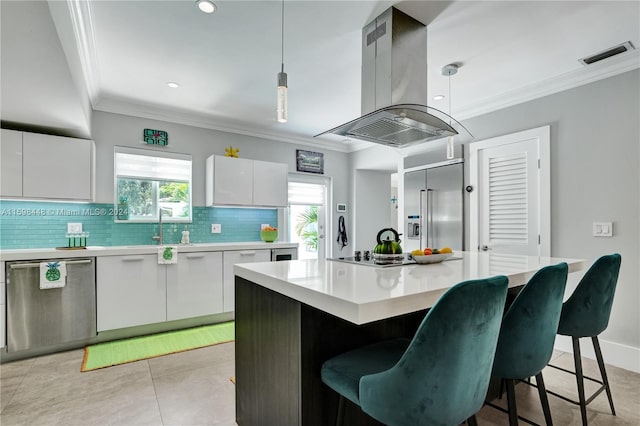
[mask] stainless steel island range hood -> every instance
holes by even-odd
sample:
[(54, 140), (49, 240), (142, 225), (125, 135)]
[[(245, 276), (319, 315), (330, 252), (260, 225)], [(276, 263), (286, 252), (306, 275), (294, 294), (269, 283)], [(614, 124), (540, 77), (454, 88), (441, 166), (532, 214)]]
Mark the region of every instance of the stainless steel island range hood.
[(395, 8), (391, 7), (362, 29), (362, 116), (318, 135), (332, 134), (400, 148), (446, 137), (458, 135), (472, 138), (469, 132), (459, 123), (443, 112), (425, 105), (427, 100), (427, 33), (425, 25)]

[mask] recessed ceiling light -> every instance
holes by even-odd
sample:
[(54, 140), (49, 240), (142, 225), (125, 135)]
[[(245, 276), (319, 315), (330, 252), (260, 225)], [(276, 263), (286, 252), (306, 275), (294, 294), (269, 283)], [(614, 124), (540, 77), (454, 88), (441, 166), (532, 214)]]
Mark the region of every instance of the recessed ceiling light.
[(212, 1), (208, 0), (197, 0), (196, 3), (198, 8), (203, 12), (209, 14), (214, 13), (216, 9), (216, 6)]
[(180, 87), (180, 84), (175, 82), (169, 82), (168, 81), (167, 86), (171, 88), (176, 88)]
[(446, 97), (443, 95), (437, 95), (433, 97), (433, 100), (437, 100), (436, 101), (444, 99)]

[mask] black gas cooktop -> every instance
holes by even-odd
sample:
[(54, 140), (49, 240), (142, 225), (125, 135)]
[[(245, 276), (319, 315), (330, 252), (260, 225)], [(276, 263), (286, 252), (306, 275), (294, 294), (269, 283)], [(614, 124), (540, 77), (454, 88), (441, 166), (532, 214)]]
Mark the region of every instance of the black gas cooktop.
[(410, 260), (405, 256), (401, 262), (395, 263), (390, 263), (378, 264), (374, 262), (373, 258), (366, 259), (362, 257), (357, 258), (353, 256), (349, 257), (345, 257), (329, 258), (328, 260), (341, 262), (354, 264), (371, 266), (376, 267), (388, 267), (408, 265), (417, 263), (413, 260)]

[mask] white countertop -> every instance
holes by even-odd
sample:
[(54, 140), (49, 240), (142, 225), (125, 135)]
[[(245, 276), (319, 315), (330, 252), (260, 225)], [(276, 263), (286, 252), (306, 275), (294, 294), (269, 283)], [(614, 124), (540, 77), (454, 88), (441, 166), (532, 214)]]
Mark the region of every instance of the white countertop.
[(397, 266), (383, 268), (332, 261), (304, 260), (234, 265), (234, 274), (298, 301), (358, 325), (425, 309), (431, 307), (446, 290), (458, 282), (498, 275), (506, 275), (509, 279), (509, 287), (523, 285), (539, 268), (565, 261), (569, 266), (569, 273), (586, 268), (586, 261), (581, 259), (554, 258), (477, 252), (456, 252), (453, 257), (462, 259), (446, 261), (438, 264)]
[[(158, 245), (134, 245), (130, 246), (89, 246), (85, 249), (75, 250), (63, 250), (52, 248), (0, 250), (0, 261), (26, 260), (60, 258), (70, 258), (104, 256), (129, 255), (157, 254)], [(299, 245), (296, 243), (276, 242), (270, 243), (259, 241), (254, 242), (236, 242), (214, 243), (175, 244), (178, 248), (178, 253), (187, 252), (221, 251), (230, 250), (252, 250), (267, 249), (294, 248)]]

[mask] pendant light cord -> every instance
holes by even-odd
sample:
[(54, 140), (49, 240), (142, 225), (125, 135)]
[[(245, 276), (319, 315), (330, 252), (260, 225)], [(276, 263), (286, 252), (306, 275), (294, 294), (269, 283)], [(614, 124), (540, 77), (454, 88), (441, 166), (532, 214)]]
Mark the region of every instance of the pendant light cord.
[(283, 73), (284, 71), (284, 0), (282, 0), (281, 11), (281, 67)]
[(448, 85), (449, 97), (448, 101), (449, 105), (449, 123), (451, 127), (451, 74), (449, 74), (448, 77)]

